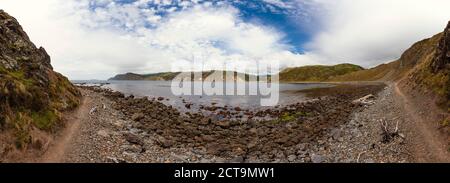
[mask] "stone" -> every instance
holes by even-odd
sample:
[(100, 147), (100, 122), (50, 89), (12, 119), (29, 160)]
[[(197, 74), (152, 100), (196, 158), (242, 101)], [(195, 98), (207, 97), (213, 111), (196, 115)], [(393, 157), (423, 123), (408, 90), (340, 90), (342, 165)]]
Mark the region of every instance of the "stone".
[(339, 129), (332, 129), (330, 133), (330, 134), (333, 138), (335, 140), (339, 139), (342, 135), (342, 131)]
[(244, 157), (240, 156), (238, 156), (228, 161), (230, 163), (244, 163)]
[(296, 146), (297, 150), (301, 151), (305, 151), (307, 146), (307, 144), (303, 143), (298, 144)]
[(113, 157), (106, 157), (107, 161), (107, 162), (116, 163), (127, 163), (125, 160)]
[(117, 122), (113, 122), (113, 124), (116, 128), (121, 129), (124, 127), (124, 123), (121, 121), (115, 121)]
[(173, 142), (172, 141), (165, 138), (161, 136), (159, 137), (158, 137), (157, 141), (160, 146), (164, 148), (169, 148), (173, 146)]
[(221, 145), (217, 143), (210, 143), (212, 144), (208, 144), (207, 148), (207, 152), (210, 154), (215, 155), (219, 155), (224, 151), (224, 147)]
[(202, 119), (201, 119), (199, 124), (203, 125), (207, 125), (211, 123), (212, 121), (212, 119), (210, 118), (204, 118)]
[(311, 158), (312, 163), (323, 163), (325, 161), (325, 157), (320, 155), (312, 154), (310, 158)]
[(188, 160), (189, 158), (185, 156), (182, 156), (172, 153), (169, 155), (174, 159), (178, 161), (185, 162), (183, 163), (187, 163), (189, 162)]
[(231, 127), (229, 126), (231, 125), (229, 121), (219, 121), (215, 123), (217, 124), (215, 125), (225, 128)]
[(133, 114), (134, 115), (130, 118), (134, 121), (139, 121), (145, 117), (146, 116), (142, 113), (137, 113)]
[(143, 145), (144, 143), (141, 137), (135, 134), (130, 133), (126, 133), (125, 135), (124, 133), (124, 136), (127, 141), (132, 144)]
[(215, 140), (215, 138), (213, 136), (209, 135), (202, 135), (201, 137), (201, 141), (202, 140), (206, 142), (211, 142)]
[(89, 115), (93, 115), (96, 111), (97, 113), (97, 107), (93, 107), (92, 109), (91, 107), (91, 111), (90, 109)]
[(97, 135), (102, 136), (100, 137), (108, 138), (109, 136), (108, 132), (104, 130), (99, 130), (97, 133)]
[(139, 153), (143, 152), (143, 148), (141, 146), (137, 145), (122, 145), (121, 148), (127, 152), (132, 153)]
[(297, 156), (295, 155), (289, 155), (288, 158), (289, 163), (290, 162), (294, 162), (297, 158)]

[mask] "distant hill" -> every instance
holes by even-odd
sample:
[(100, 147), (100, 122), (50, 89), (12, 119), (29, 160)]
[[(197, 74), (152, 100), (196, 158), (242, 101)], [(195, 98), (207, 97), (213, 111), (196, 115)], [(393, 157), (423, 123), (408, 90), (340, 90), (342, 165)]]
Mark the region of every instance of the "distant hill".
[[(340, 64), (333, 66), (307, 66), (294, 68), (290, 68), (283, 70), (280, 74), (280, 81), (285, 82), (293, 82), (310, 81), (314, 82), (325, 81), (330, 78), (334, 76), (342, 75), (347, 73), (356, 71), (363, 70), (363, 68), (359, 66), (351, 64)], [(120, 74), (113, 77), (108, 80), (142, 80), (165, 81), (169, 81), (173, 79), (180, 74), (186, 74), (188, 73), (174, 72), (162, 72), (164, 73), (144, 74), (138, 74), (132, 73)], [(217, 71), (219, 72), (223, 72), (223, 74), (232, 74), (236, 75), (234, 80), (243, 80), (247, 81), (250, 75), (231, 71)], [(204, 80), (216, 71), (206, 71), (201, 73), (203, 79), (197, 78), (194, 80)]]
[(144, 76), (142, 75), (137, 74), (133, 73), (127, 73), (125, 74), (121, 74), (117, 75), (112, 78), (108, 79), (111, 80), (145, 80)]
[(361, 71), (365, 69), (360, 66), (351, 64), (338, 64), (340, 65), (329, 66), (317, 65), (311, 66), (307, 66), (292, 68), (288, 68), (282, 71), (279, 76), (281, 82), (318, 82), (327, 81), (334, 77), (339, 76), (357, 71)]
[[(213, 71), (197, 72), (189, 73), (191, 72), (167, 72), (148, 74), (141, 74), (129, 73), (116, 75), (116, 76), (109, 79), (110, 80), (140, 80), (161, 81), (170, 81), (174, 79), (178, 76), (179, 77), (183, 75), (183, 77), (189, 76), (188, 77), (192, 76), (192, 78), (197, 75), (201, 75), (201, 77), (199, 78), (195, 78), (193, 79), (197, 81), (206, 79), (213, 74), (220, 74), (220, 72), (225, 76), (226, 75), (232, 75), (234, 76), (232, 80), (248, 81), (250, 75), (231, 71)], [(226, 79), (229, 80), (229, 78)]]

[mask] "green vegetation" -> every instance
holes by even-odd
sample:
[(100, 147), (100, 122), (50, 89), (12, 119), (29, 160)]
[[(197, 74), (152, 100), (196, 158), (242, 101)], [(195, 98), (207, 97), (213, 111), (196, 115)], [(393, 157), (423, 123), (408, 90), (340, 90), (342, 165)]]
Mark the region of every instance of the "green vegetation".
[(291, 115), (290, 113), (284, 113), (280, 118), (281, 121), (284, 122), (292, 121), (296, 119), (295, 115)]
[(0, 131), (6, 131), (14, 134), (15, 145), (19, 148), (27, 146), (33, 137), (31, 132), (37, 129), (46, 130), (53, 130), (61, 119), (60, 114), (63, 111), (72, 109), (80, 103), (80, 92), (63, 76), (53, 71), (50, 58), (44, 49), (37, 48), (31, 41), (15, 18), (0, 10), (0, 42)]
[(61, 119), (59, 113), (61, 111), (72, 109), (79, 105), (79, 91), (64, 77), (56, 73), (51, 72), (48, 74), (49, 78), (49, 88), (44, 87), (36, 82), (37, 78), (27, 76), (23, 70), (9, 70), (0, 65), (0, 92), (0, 114), (0, 129), (13, 129), (16, 139), (16, 146), (19, 148), (23, 147), (30, 142), (31, 136), (29, 132), (32, 126), (42, 130), (52, 130)]
[(447, 118), (443, 120), (441, 124), (442, 127), (445, 127), (450, 125), (450, 118)]
[(338, 64), (340, 65), (328, 66), (317, 65), (315, 66), (307, 66), (294, 68), (290, 68), (283, 70), (280, 74), (280, 81), (287, 82), (318, 82), (327, 81), (331, 78), (342, 75), (358, 71), (365, 70), (361, 67), (356, 65), (350, 64)]
[(27, 115), (20, 112), (15, 116), (14, 122), (15, 120), (14, 127), (16, 139), (16, 147), (18, 148), (22, 148), (27, 145), (31, 141), (31, 137), (29, 134), (30, 119), (29, 118)]
[(388, 81), (394, 81), (399, 79), (405, 76), (415, 67), (429, 57), (429, 55), (433, 53), (436, 48), (437, 43), (438, 43), (442, 36), (442, 34), (439, 34), (428, 39), (425, 39), (416, 43), (406, 50), (398, 60), (388, 63), (379, 65), (379, 66), (370, 69), (353, 72), (348, 73), (343, 75), (335, 76), (329, 79), (329, 81)]
[(307, 112), (299, 111), (301, 112), (290, 113), (292, 112), (286, 112), (281, 115), (279, 119), (282, 121), (280, 122), (287, 122), (296, 120), (302, 117), (307, 117), (312, 115), (311, 113)]
[(145, 80), (164, 80), (166, 81), (171, 80), (177, 76), (177, 75), (181, 73), (179, 72), (165, 72), (161, 73), (158, 73), (142, 75), (142, 76), (144, 79)]
[(60, 119), (60, 117), (55, 113), (57, 112), (53, 111), (47, 110), (49, 111), (39, 112), (35, 112), (31, 113), (31, 118), (36, 127), (42, 130), (50, 130)]

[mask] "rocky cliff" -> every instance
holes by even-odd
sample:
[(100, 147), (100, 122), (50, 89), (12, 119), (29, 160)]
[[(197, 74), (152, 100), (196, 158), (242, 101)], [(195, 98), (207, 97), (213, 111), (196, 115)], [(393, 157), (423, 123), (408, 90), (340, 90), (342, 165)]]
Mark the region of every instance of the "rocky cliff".
[(49, 130), (55, 129), (61, 121), (61, 112), (75, 108), (80, 102), (80, 92), (69, 82), (67, 78), (58, 73), (54, 72), (50, 62), (50, 57), (42, 47), (38, 48), (33, 44), (16, 19), (11, 16), (2, 10), (0, 10), (0, 130), (4, 132), (7, 131), (13, 131), (16, 138), (16, 145), (23, 146), (29, 143), (32, 138), (29, 133), (30, 129)]
[(450, 20), (443, 33), (439, 34), (440, 35), (436, 45), (433, 46), (433, 52), (424, 57), (420, 63), (414, 68), (408, 76), (406, 81), (408, 85), (420, 90), (429, 90), (437, 94), (440, 98), (438, 103), (441, 107), (446, 108), (450, 113)]

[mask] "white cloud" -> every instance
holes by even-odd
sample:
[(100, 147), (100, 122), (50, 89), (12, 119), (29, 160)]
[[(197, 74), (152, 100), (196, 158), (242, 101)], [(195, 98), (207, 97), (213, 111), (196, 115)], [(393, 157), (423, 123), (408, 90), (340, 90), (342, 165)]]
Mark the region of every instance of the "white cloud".
[[(243, 22), (239, 19), (237, 10), (229, 6), (224, 6), (219, 8), (207, 7), (199, 5), (179, 12), (175, 12), (164, 18), (155, 14), (154, 10), (141, 8), (147, 1), (141, 0), (132, 4), (120, 5), (110, 0), (95, 1), (103, 8), (98, 8), (94, 11), (89, 11), (89, 1), (84, 0), (70, 1), (48, 0), (37, 1), (13, 0), (1, 0), (0, 6), (19, 20), (36, 44), (44, 46), (52, 57), (52, 63), (56, 70), (68, 76), (72, 79), (105, 79), (117, 73), (130, 72), (148, 73), (171, 70), (171, 64), (191, 62), (195, 59), (207, 60), (210, 69), (231, 62), (236, 63), (240, 66), (254, 64), (254, 61), (264, 58), (270, 58), (282, 60), (290, 60), (284, 64), (287, 65), (312, 62), (303, 55), (294, 54), (286, 50), (287, 46), (281, 43), (282, 34), (272, 29), (258, 25)], [(171, 4), (168, 0), (158, 2), (164, 5)], [(157, 28), (146, 28), (145, 24), (150, 24)]]
[(284, 2), (280, 0), (262, 0), (266, 3), (282, 8), (289, 9), (294, 7), (291, 4)]
[[(148, 0), (139, 0), (131, 4), (123, 5), (115, 3), (111, 0), (97, 0), (96, 4), (102, 6), (92, 11), (89, 7), (89, 0), (42, 0), (38, 1), (22, 0), (0, 0), (0, 7), (18, 19), (33, 41), (39, 46), (44, 46), (52, 57), (52, 63), (55, 69), (72, 79), (105, 79), (117, 73), (130, 72), (148, 73), (170, 70), (172, 64), (184, 66), (196, 59), (206, 60), (211, 69), (224, 63), (231, 63), (241, 68), (247, 65), (254, 65), (256, 60), (280, 60), (283, 66), (296, 66), (314, 64), (333, 64), (343, 62), (349, 62), (367, 66), (371, 66), (398, 58), (403, 51), (413, 43), (441, 31), (450, 17), (450, 0), (431, 0), (427, 1), (415, 0), (360, 0), (356, 1), (344, 0), (331, 1), (319, 0), (311, 0), (301, 1), (300, 6), (311, 8), (302, 13), (302, 9), (292, 10), (304, 18), (310, 16), (312, 21), (319, 18), (320, 22), (311, 22), (322, 26), (312, 28), (314, 36), (311, 42), (307, 44), (309, 50), (302, 55), (289, 52), (289, 45), (283, 43), (283, 33), (272, 28), (253, 23), (244, 22), (240, 19), (238, 10), (224, 3), (219, 7), (203, 5), (197, 1), (182, 1), (152, 0), (161, 5), (157, 7), (147, 7)], [(182, 10), (173, 12), (161, 8), (168, 4), (183, 2)], [(283, 1), (269, 0), (273, 5), (282, 6)], [(158, 15), (163, 10), (168, 16)], [(302, 24), (309, 23), (301, 19)], [(293, 4), (287, 2), (286, 6)]]
[(315, 3), (323, 7), (327, 13), (321, 18), (323, 26), (316, 34), (312, 42), (308, 44), (311, 53), (322, 56), (324, 61), (328, 63), (350, 62), (366, 66), (374, 66), (383, 62), (391, 61), (399, 58), (401, 53), (415, 42), (432, 36), (442, 31), (447, 23), (450, 19), (450, 1), (446, 0), (367, 0), (338, 0), (334, 1), (320, 0), (311, 0)]

